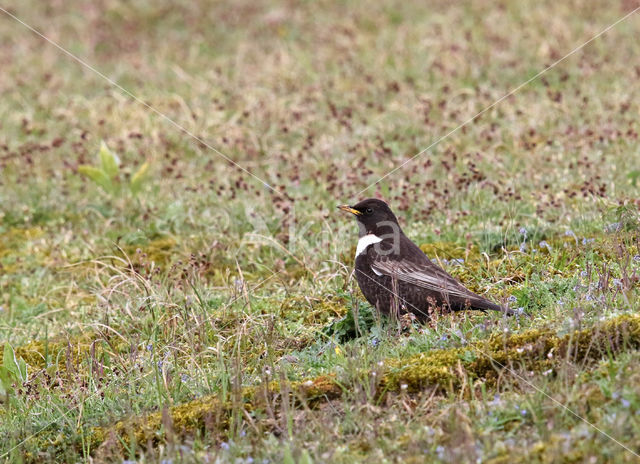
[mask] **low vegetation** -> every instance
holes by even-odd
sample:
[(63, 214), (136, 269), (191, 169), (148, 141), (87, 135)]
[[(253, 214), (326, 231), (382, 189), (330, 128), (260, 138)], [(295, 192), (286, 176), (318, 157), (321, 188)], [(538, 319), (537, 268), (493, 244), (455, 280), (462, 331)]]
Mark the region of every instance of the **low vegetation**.
[[(633, 2), (431, 2), (428, 6), (405, 2), (190, 2), (55, 2), (43, 8), (31, 0), (16, 3), (10, 12), (75, 54), (180, 126), (173, 125), (1, 12), (0, 155), (0, 458), (9, 462), (380, 462), (635, 462), (640, 452), (640, 322), (638, 296), (640, 275), (639, 124), (638, 12), (378, 183), (374, 182), (638, 6)], [(383, 318), (363, 300), (352, 275), (357, 227), (335, 205), (377, 195), (391, 202), (408, 237), (468, 287), (517, 310), (516, 318), (477, 312), (438, 315), (428, 323)]]

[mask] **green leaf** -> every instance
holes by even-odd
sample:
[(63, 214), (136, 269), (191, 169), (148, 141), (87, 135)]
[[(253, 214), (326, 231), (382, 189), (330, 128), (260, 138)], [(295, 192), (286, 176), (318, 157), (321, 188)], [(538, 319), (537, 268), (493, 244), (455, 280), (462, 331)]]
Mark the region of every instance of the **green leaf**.
[(5, 396), (13, 391), (12, 385), (13, 381), (12, 380), (11, 375), (7, 368), (3, 366), (0, 366), (0, 396)]
[(24, 383), (28, 380), (28, 375), (27, 366), (26, 362), (22, 359), (21, 358), (17, 360), (21, 382)]
[(24, 360), (16, 357), (15, 352), (9, 343), (5, 343), (3, 354), (3, 363), (0, 367), (0, 384), (4, 384), (0, 390), (0, 394), (6, 394), (6, 392), (12, 390), (11, 386), (14, 381), (20, 382), (21, 384), (27, 381), (27, 366)]
[(313, 460), (307, 450), (303, 450), (301, 456), (299, 460), (299, 464), (313, 464)]
[(131, 191), (134, 195), (139, 192), (145, 179), (147, 172), (149, 168), (149, 162), (144, 162), (137, 171), (132, 177), (130, 183), (130, 187)]
[(282, 463), (285, 464), (295, 464), (295, 460), (289, 446), (286, 446), (283, 451), (283, 456)]
[(86, 165), (82, 165), (78, 167), (78, 172), (88, 177), (95, 183), (101, 187), (108, 192), (113, 192), (113, 185), (110, 179), (105, 172), (98, 168), (92, 166)]
[(16, 359), (14, 350), (9, 343), (5, 343), (4, 347), (3, 360), (3, 365), (16, 379), (20, 378), (20, 370)]
[(111, 151), (107, 146), (104, 140), (101, 144), (99, 152), (100, 162), (102, 171), (104, 172), (109, 179), (114, 179), (118, 174), (120, 161), (116, 154)]

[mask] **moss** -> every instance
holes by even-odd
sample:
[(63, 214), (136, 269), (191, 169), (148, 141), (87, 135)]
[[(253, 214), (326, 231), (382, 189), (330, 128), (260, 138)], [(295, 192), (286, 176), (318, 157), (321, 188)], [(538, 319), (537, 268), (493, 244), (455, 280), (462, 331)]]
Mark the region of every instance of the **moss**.
[[(193, 401), (170, 408), (169, 413), (172, 432), (180, 434), (194, 433), (204, 427), (206, 419), (212, 417), (224, 418), (217, 425), (222, 429), (228, 425), (228, 405), (224, 405), (214, 396), (206, 396)], [(118, 422), (112, 427), (107, 429), (97, 428), (92, 431), (92, 442), (99, 445), (109, 434), (114, 433), (127, 442), (134, 438), (137, 443), (143, 444), (156, 442), (163, 437), (162, 429), (166, 422), (162, 412), (156, 412), (140, 417), (135, 417)]]
[(0, 234), (0, 258), (14, 253), (18, 251), (22, 244), (29, 241), (37, 238), (43, 236), (43, 230), (39, 227), (35, 227), (31, 228), (12, 228)]
[(42, 260), (42, 250), (38, 250), (36, 245), (29, 243), (45, 234), (40, 227), (34, 227), (32, 228), (12, 228), (4, 232), (0, 233), (0, 276), (4, 275), (16, 274), (24, 270), (28, 263), (39, 262)]
[(478, 247), (474, 245), (467, 247), (454, 242), (436, 242), (432, 243), (420, 244), (420, 249), (431, 258), (442, 259), (462, 259), (466, 260), (473, 259), (479, 260), (481, 257)]
[[(273, 405), (282, 404), (279, 396), (283, 394), (283, 390), (278, 382), (272, 382), (265, 391), (250, 387), (243, 389), (241, 396), (240, 405), (221, 401), (213, 394), (179, 405), (168, 408), (165, 416), (160, 412), (155, 412), (139, 417), (133, 417), (120, 421), (109, 427), (96, 427), (90, 431), (90, 440), (93, 449), (99, 448), (98, 453), (107, 454), (106, 448), (119, 447), (120, 440), (127, 444), (133, 439), (137, 444), (144, 445), (164, 441), (167, 435), (166, 426), (171, 423), (171, 433), (181, 436), (194, 435), (204, 430), (216, 434), (222, 433), (229, 427), (234, 409), (241, 407), (246, 411), (264, 408), (266, 400)], [(313, 407), (316, 403), (339, 397), (343, 391), (331, 374), (310, 380), (291, 384), (287, 390), (295, 404), (299, 404), (298, 398), (304, 397), (306, 405)]]
[(168, 264), (174, 254), (174, 250), (176, 246), (176, 242), (173, 238), (167, 237), (163, 237), (152, 240), (145, 244), (135, 245), (128, 245), (123, 248), (125, 252), (132, 260), (134, 256), (141, 262), (154, 263), (158, 266), (162, 266)]
[(319, 401), (339, 397), (342, 393), (342, 388), (336, 380), (335, 375), (325, 375), (303, 382), (298, 382), (293, 385), (294, 390), (304, 395), (307, 401), (313, 404)]
[[(33, 341), (25, 345), (15, 348), (16, 356), (24, 360), (28, 365), (31, 372), (48, 367), (55, 366), (57, 372), (65, 372), (70, 367), (75, 370), (79, 370), (79, 366), (84, 359), (92, 356), (96, 359), (101, 359), (103, 354), (107, 352), (104, 343), (98, 343), (104, 339), (98, 339), (94, 333), (83, 333), (70, 338), (56, 337), (46, 341)], [(119, 352), (124, 352), (130, 347), (118, 337), (109, 347)], [(2, 364), (3, 358), (2, 350), (0, 350), (0, 364)], [(48, 355), (48, 365), (46, 364)]]
[(297, 297), (288, 299), (282, 304), (280, 316), (286, 319), (298, 320), (302, 317), (305, 323), (325, 324), (333, 319), (345, 316), (347, 312), (347, 303), (344, 298), (334, 297), (326, 299), (322, 299), (310, 297)]
[[(463, 372), (472, 378), (481, 379), (490, 384), (495, 384), (501, 370), (507, 366), (541, 372), (569, 358), (575, 362), (583, 362), (628, 349), (640, 347), (640, 315), (623, 315), (589, 329), (560, 336), (548, 329), (537, 329), (508, 336), (496, 336), (468, 347), (437, 350), (419, 354), (407, 359), (393, 359), (385, 361), (388, 370), (382, 379), (380, 391), (398, 391), (406, 384), (410, 392), (428, 388), (435, 388), (445, 393), (447, 389), (460, 390)], [(102, 443), (101, 448), (117, 445), (121, 440), (127, 444), (132, 438), (139, 444), (156, 443), (165, 439), (163, 430), (169, 417), (175, 435), (193, 435), (204, 429), (214, 433), (224, 433), (229, 426), (234, 411), (241, 407), (246, 411), (262, 410), (269, 400), (271, 407), (280, 406), (283, 394), (288, 394), (294, 405), (299, 403), (298, 398), (305, 397), (305, 404), (312, 407), (323, 402), (340, 397), (343, 393), (343, 387), (334, 375), (324, 375), (314, 379), (292, 383), (286, 390), (277, 382), (272, 382), (266, 389), (246, 388), (242, 390), (239, 401), (235, 405), (229, 402), (223, 403), (215, 396), (208, 396), (169, 408), (164, 419), (161, 412), (154, 412), (144, 416), (125, 419), (111, 426), (92, 429), (91, 440), (94, 449)], [(498, 456), (494, 462), (501, 462)]]
[(585, 456), (584, 452), (580, 449), (575, 449), (567, 450), (567, 435), (562, 435), (553, 434), (544, 441), (539, 441), (533, 444), (529, 452), (525, 455), (517, 456), (514, 462), (523, 463), (533, 461), (543, 463), (555, 463), (559, 462), (567, 464), (585, 462), (589, 456)]
[(619, 352), (625, 349), (640, 347), (640, 315), (623, 315), (590, 328), (560, 336), (550, 329), (537, 329), (509, 336), (495, 336), (486, 341), (476, 343), (467, 348), (456, 348), (422, 353), (405, 360), (394, 360), (387, 362), (390, 369), (384, 380), (389, 389), (394, 390), (404, 383), (411, 390), (415, 391), (430, 387), (434, 387), (443, 390), (450, 386), (459, 387), (461, 383), (460, 368), (472, 378), (483, 379), (491, 383), (496, 381), (500, 371), (506, 367), (513, 368), (525, 368), (529, 371), (541, 372), (553, 367), (558, 359), (570, 359), (574, 362), (581, 362), (600, 358), (606, 355)]

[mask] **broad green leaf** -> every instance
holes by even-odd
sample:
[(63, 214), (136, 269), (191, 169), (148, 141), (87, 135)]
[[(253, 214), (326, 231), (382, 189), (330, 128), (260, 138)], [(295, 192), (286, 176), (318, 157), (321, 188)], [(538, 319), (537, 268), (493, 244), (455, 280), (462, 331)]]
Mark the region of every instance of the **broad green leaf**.
[(27, 382), (28, 378), (27, 364), (24, 360), (20, 358), (21, 359), (17, 359), (17, 363), (19, 370), (21, 382), (23, 383)]
[(3, 365), (16, 379), (20, 377), (20, 372), (13, 348), (11, 346), (9, 343), (5, 343), (4, 347), (3, 358)]
[(299, 464), (313, 464), (313, 460), (307, 450), (303, 450), (299, 460)]
[(295, 460), (289, 446), (284, 447), (282, 463), (285, 464), (295, 464)]
[(110, 178), (106, 174), (105, 172), (98, 168), (92, 166), (86, 165), (82, 165), (78, 167), (78, 172), (88, 177), (95, 183), (101, 187), (108, 192), (113, 192), (113, 185)]
[(130, 187), (131, 191), (134, 195), (138, 193), (141, 188), (147, 173), (149, 166), (149, 162), (144, 162), (137, 171), (132, 177), (130, 183)]
[(0, 396), (6, 396), (7, 394), (12, 392), (12, 379), (10, 374), (6, 367), (0, 365)]
[(101, 144), (99, 152), (100, 161), (102, 170), (106, 175), (110, 179), (114, 179), (118, 174), (120, 161), (116, 154), (111, 151), (107, 146), (104, 140)]

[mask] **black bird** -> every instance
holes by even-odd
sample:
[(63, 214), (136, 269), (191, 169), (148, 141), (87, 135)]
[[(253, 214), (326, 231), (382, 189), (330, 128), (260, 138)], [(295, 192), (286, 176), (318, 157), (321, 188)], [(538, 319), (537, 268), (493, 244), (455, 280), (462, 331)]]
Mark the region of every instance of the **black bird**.
[(440, 267), (432, 262), (423, 251), (404, 234), (395, 215), (384, 201), (377, 199), (365, 199), (354, 206), (342, 205), (338, 207), (355, 215), (359, 228), (359, 239), (356, 251), (355, 264), (356, 279), (365, 298), (381, 312), (388, 315), (394, 313), (398, 315), (412, 312), (418, 319), (429, 320), (433, 312), (439, 308), (456, 311), (468, 309), (501, 311), (507, 314), (512, 314), (511, 310), (490, 301), (470, 291)]

